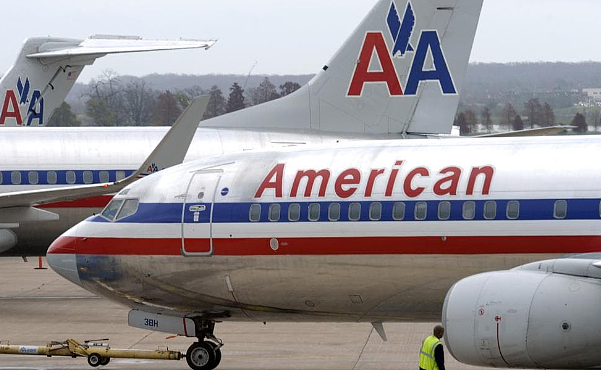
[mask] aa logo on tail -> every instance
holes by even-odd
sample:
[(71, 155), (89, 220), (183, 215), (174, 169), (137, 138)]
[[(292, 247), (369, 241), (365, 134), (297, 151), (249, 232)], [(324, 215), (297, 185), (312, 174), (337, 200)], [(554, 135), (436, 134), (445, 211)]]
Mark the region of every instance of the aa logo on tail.
[[(8, 119), (13, 119), (16, 125), (23, 125), (24, 118), (27, 118), (26, 126), (30, 126), (35, 119), (39, 126), (43, 126), (44, 106), (44, 99), (41, 95), (41, 91), (37, 90), (33, 90), (30, 96), (30, 81), (26, 77), (24, 84), (20, 76), (17, 82), (16, 91), (11, 89), (6, 90), (0, 115), (0, 125), (5, 125)], [(21, 112), (21, 107), (27, 107), (26, 114), (23, 116)]]
[[(421, 30), (416, 48), (410, 42), (416, 26), (416, 17), (410, 1), (408, 1), (402, 20), (399, 14), (394, 0), (393, 0), (386, 21), (389, 34), (388, 39), (392, 40), (393, 47), (388, 46), (384, 32), (367, 32), (363, 43), (347, 95), (351, 97), (361, 97), (366, 83), (375, 83), (386, 85), (390, 96), (412, 96), (416, 95), (421, 82), (430, 81), (437, 82), (440, 86), (443, 95), (453, 95), (457, 93), (448, 65), (441, 46), (440, 38), (436, 30)], [(400, 60), (410, 62), (410, 69), (404, 88), (401, 86), (402, 80), (395, 67), (395, 61)], [(433, 62), (433, 68), (426, 69), (426, 60), (429, 53)], [(379, 62), (379, 69), (371, 64), (374, 54)]]

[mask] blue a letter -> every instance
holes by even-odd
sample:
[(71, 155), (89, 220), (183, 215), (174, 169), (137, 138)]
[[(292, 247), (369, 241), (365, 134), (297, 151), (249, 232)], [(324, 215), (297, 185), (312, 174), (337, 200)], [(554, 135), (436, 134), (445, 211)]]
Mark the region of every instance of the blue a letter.
[[(27, 115), (28, 115), (27, 126), (30, 126), (34, 119), (38, 119), (38, 125), (43, 127), (44, 121), (43, 123), (44, 109), (44, 100), (41, 96), (41, 93), (38, 89), (33, 92)], [(37, 103), (39, 99), (39, 104)], [(38, 111), (35, 109), (38, 108)]]
[[(439, 81), (443, 94), (456, 94), (456, 90), (445, 59), (440, 45), (440, 41), (436, 31), (423, 31), (420, 37), (419, 44), (416, 51), (405, 91), (405, 95), (416, 95), (420, 81)], [(430, 50), (433, 58), (434, 70), (424, 70), (424, 67), (428, 50)]]

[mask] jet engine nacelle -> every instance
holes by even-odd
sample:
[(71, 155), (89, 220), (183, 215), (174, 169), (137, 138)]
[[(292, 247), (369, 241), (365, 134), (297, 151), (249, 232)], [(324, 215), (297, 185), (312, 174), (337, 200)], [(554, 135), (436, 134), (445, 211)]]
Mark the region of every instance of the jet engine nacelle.
[(588, 277), (564, 275), (555, 273), (516, 270), (479, 274), (461, 280), (450, 289), (445, 300), (443, 311), (443, 323), (446, 328), (445, 339), (447, 347), (454, 358), (463, 363), (480, 366), (539, 368), (587, 368), (601, 365), (601, 280)]
[(8, 229), (0, 229), (0, 253), (6, 252), (7, 251), (14, 247), (17, 243), (17, 238), (16, 234), (12, 231)]

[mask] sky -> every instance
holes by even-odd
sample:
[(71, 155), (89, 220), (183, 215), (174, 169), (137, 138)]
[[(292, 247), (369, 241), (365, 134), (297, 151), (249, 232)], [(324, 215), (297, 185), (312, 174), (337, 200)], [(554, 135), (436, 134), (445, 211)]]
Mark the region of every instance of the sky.
[[(92, 66), (86, 68), (78, 81), (86, 82), (110, 68), (119, 74), (142, 76), (153, 73), (210, 74), (246, 74), (254, 67), (252, 74), (312, 74), (317, 72), (330, 58), (376, 2), (376, 0), (174, 0), (168, 1), (140, 0), (36, 0), (20, 1), (10, 0), (11, 6), (3, 7), (1, 24), (4, 31), (0, 35), (0, 71), (6, 71), (13, 63), (24, 39), (35, 36), (50, 36), (84, 38), (94, 34), (138, 35), (147, 38), (172, 38), (219, 39), (218, 43), (210, 50), (177, 51), (111, 56), (100, 59)], [(596, 41), (601, 34), (601, 0), (485, 0), (471, 58), (473, 62), (567, 61), (601, 61), (601, 46)]]

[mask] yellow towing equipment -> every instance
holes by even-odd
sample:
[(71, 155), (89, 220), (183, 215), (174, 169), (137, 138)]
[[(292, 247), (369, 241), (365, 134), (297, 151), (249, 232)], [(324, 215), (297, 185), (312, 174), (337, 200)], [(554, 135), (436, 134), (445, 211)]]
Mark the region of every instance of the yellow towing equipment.
[(111, 358), (118, 358), (162, 360), (179, 360), (186, 356), (180, 352), (166, 350), (146, 350), (124, 349), (111, 349), (109, 345), (101, 342), (109, 339), (86, 341), (82, 344), (73, 339), (69, 339), (63, 342), (52, 342), (45, 346), (12, 345), (0, 343), (0, 354), (27, 355), (43, 355), (49, 357), (55, 356), (86, 357), (90, 366), (95, 367), (108, 364)]

